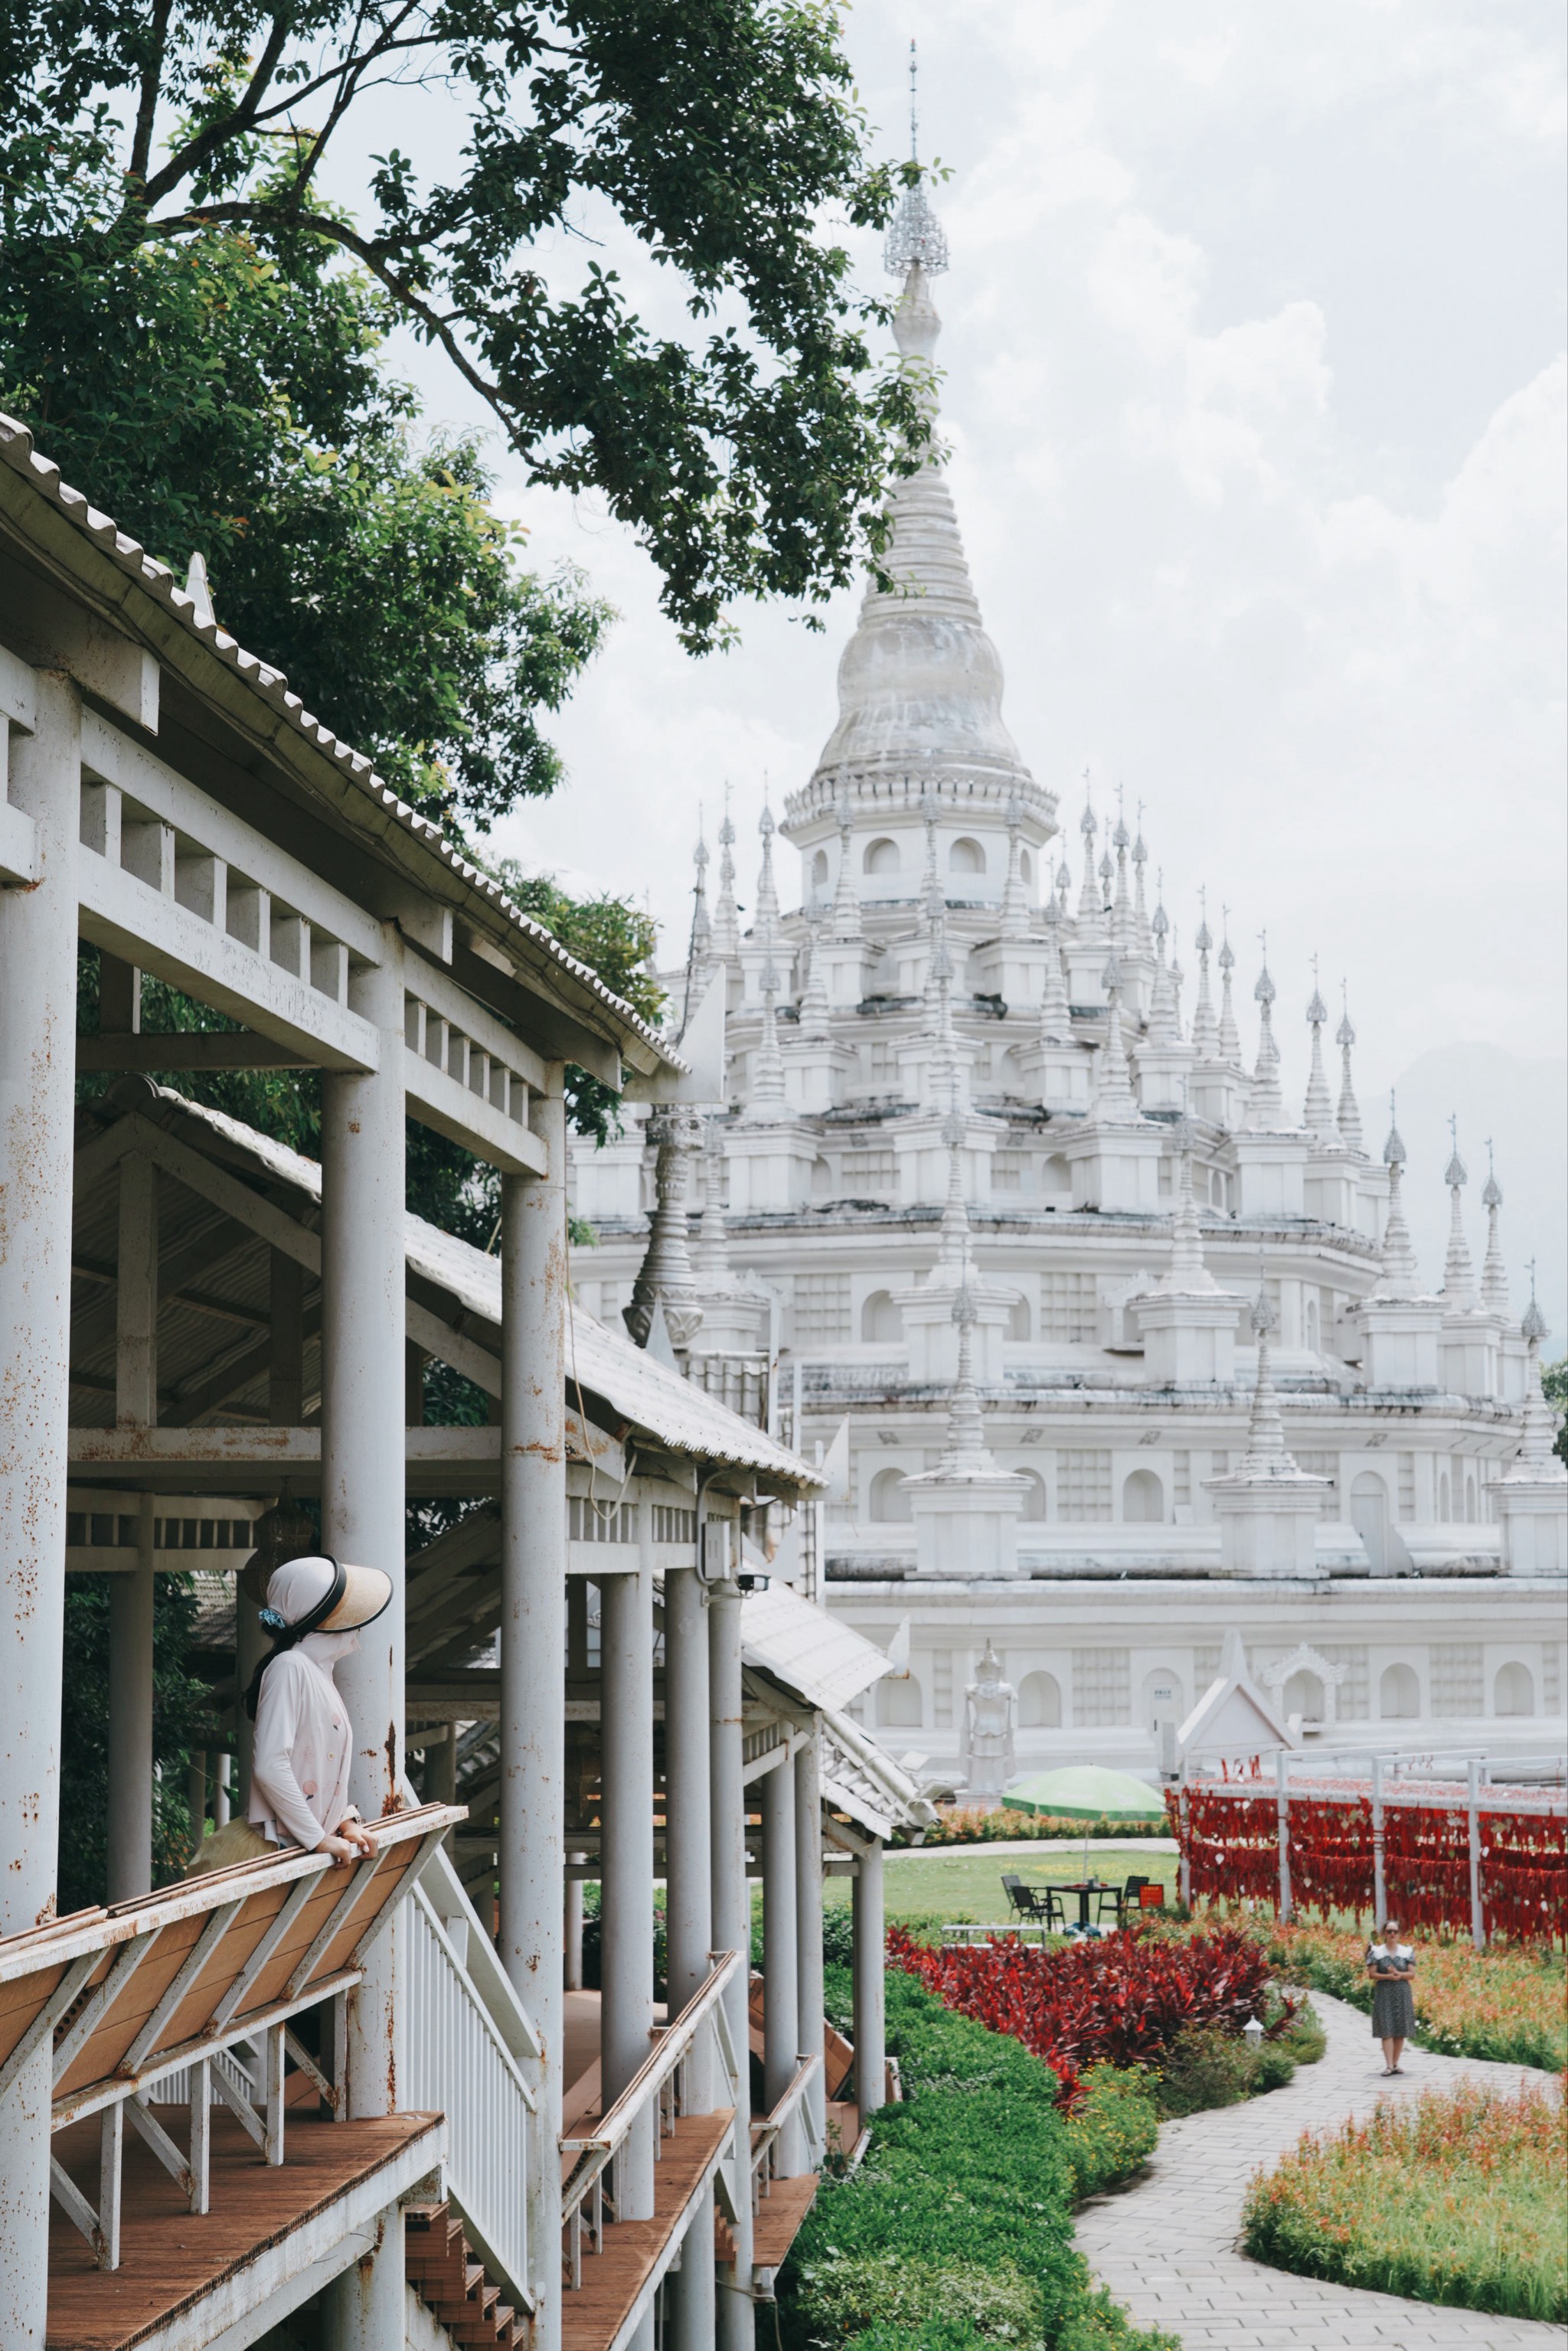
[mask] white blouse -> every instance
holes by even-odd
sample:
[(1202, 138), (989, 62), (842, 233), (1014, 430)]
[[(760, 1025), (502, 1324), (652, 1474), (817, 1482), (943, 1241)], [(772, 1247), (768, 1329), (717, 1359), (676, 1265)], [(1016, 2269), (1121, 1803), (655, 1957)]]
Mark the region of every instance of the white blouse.
[(347, 1817), (360, 1817), (347, 1801), (353, 1739), (346, 1707), (331, 1676), (336, 1659), (359, 1646), (357, 1635), (312, 1634), (268, 1664), (263, 1678), (255, 1725), (248, 1818), (271, 1842), (313, 1849)]

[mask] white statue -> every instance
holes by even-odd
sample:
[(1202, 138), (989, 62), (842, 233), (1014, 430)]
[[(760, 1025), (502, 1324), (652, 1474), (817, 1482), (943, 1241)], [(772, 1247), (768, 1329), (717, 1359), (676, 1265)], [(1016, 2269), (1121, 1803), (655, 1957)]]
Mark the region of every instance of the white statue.
[(967, 1799), (985, 1806), (999, 1803), (1004, 1788), (1016, 1772), (1014, 1733), (1015, 1690), (1002, 1677), (1001, 1663), (988, 1639), (975, 1681), (967, 1686), (963, 1743), (963, 1764)]

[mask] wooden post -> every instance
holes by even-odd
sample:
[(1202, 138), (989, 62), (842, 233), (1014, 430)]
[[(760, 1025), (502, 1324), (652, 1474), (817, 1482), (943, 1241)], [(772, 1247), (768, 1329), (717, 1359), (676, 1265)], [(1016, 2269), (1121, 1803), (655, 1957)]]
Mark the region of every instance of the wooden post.
[(565, 1178), (566, 1136), (561, 1063), (550, 1064), (549, 1091), (531, 1099), (531, 1128), (548, 1148), (549, 1166), (543, 1178), (502, 1176), (502, 1570), (499, 1851), (501, 1960), (534, 2025), (543, 2053), (528, 2074), (538, 2105), (538, 2127), (528, 2167), (528, 2231), (538, 2312), (535, 2324), (537, 2351), (559, 2351), (561, 2336), (559, 2164), (564, 2025), (564, 1860), (566, 1810), (566, 1667), (568, 1637), (565, 1346), (568, 1278)]
[[(76, 872), (80, 816), (79, 704), (63, 674), (36, 674), (30, 726), (0, 725), (9, 735), (9, 802), (33, 824), (39, 877), (31, 888), (0, 889), (0, 1177), (5, 1188), (5, 1239), (0, 1250), (0, 1394), (5, 1427), (26, 1437), (0, 1447), (0, 1934), (26, 1931), (48, 1916), (57, 1887), (67, 1479), (78, 892)], [(45, 2341), (49, 2206), (50, 2049), (47, 2038), (11, 2085), (0, 2139), (0, 2343), (39, 2346)]]
[(1289, 1758), (1285, 1750), (1280, 1750), (1277, 1756), (1277, 1803), (1279, 1865), (1279, 1917), (1281, 1924), (1289, 1923), (1291, 1914), (1291, 1892), (1289, 1845)]
[(1478, 1952), (1486, 1949), (1486, 1935), (1484, 1917), (1479, 1817), (1479, 1761), (1471, 1758), (1468, 1767), (1468, 1823), (1469, 1867), (1472, 1942)]

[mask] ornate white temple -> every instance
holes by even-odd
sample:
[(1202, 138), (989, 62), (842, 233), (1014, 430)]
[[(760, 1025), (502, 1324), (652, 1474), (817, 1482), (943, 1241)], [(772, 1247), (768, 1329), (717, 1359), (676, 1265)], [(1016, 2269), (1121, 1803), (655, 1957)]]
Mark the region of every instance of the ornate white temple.
[[(909, 1676), (880, 1684), (873, 1727), (959, 1778), (966, 1692), (990, 1642), (1017, 1696), (1019, 1768), (1072, 1757), (1150, 1763), (1156, 1723), (1181, 1719), (1213, 1678), (1228, 1632), (1308, 1740), (1524, 1753), (1561, 1742), (1568, 1485), (1539, 1384), (1540, 1312), (1511, 1301), (1498, 1179), (1489, 1171), (1479, 1274), (1458, 1140), (1446, 1171), (1452, 1229), (1442, 1271), (1417, 1267), (1401, 1205), (1405, 1146), (1357, 1105), (1349, 1012), (1334, 1027), (1320, 993), (1281, 1012), (1311, 1026), (1310, 1082), (1300, 1104), (1282, 1098), (1270, 970), (1237, 977), (1231, 946), (1199, 918), (1187, 971), (1119, 805), (1075, 786), (1070, 809), (1032, 775), (1003, 723), (1001, 664), (983, 624), (943, 466), (933, 458), (891, 489), (890, 591), (872, 583), (839, 668), (840, 718), (812, 777), (761, 823), (760, 876), (743, 931), (727, 813), (711, 907), (702, 844), (689, 959), (665, 980), (689, 1039), (721, 991), (727, 1016), (726, 1103), (708, 1120), (661, 1110), (573, 1168), (574, 1208), (599, 1234), (572, 1269), (583, 1301), (682, 1361), (690, 1377), (826, 1458), (837, 1479), (818, 1542), (782, 1550), (861, 1632), (908, 1656)], [(915, 188), (888, 241), (903, 292), (894, 327), (906, 366), (928, 377), (940, 328), (930, 283), (947, 257), (940, 228)], [(785, 911), (774, 866), (777, 829), (800, 858), (799, 904)]]

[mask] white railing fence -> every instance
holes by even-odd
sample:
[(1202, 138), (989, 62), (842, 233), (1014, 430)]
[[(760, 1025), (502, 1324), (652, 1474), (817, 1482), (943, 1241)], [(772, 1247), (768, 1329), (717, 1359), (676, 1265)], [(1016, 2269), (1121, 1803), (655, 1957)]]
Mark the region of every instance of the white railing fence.
[(560, 2150), (570, 2163), (561, 2195), (565, 2262), (570, 2291), (580, 2290), (584, 2230), (592, 2252), (602, 2251), (606, 2205), (612, 2221), (619, 2208), (617, 2162), (636, 2123), (652, 2107), (654, 2123), (654, 2154), (657, 2158), (662, 2139), (674, 2134), (676, 2118), (690, 2112), (690, 2062), (702, 2034), (712, 2031), (727, 2096), (715, 2103), (737, 2105), (743, 2075), (722, 1997), (743, 1964), (740, 1952), (715, 1954), (710, 1973), (681, 2014), (658, 2034), (652, 2053), (613, 2105), (587, 2134), (561, 2138)]
[(762, 2198), (770, 2194), (774, 2178), (792, 2176), (777, 2170), (780, 2137), (791, 2117), (799, 2116), (807, 2154), (806, 2171), (821, 2169), (823, 2149), (809, 2093), (818, 2074), (825, 2071), (823, 2053), (820, 2051), (810, 2056), (798, 2056), (796, 2071), (787, 2090), (762, 2125), (753, 2143), (751, 2158), (752, 2200), (754, 2212)]
[(405, 2087), (399, 2103), (446, 2114), (448, 2134), (447, 2189), (491, 2278), (519, 2310), (536, 2308), (536, 2267), (529, 2262), (529, 2189), (558, 2158), (542, 2145), (542, 2126), (533, 2084), (540, 2054), (538, 2040), (444, 1849), (437, 1854), (405, 1911)]

